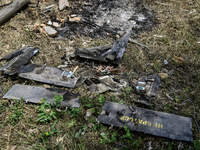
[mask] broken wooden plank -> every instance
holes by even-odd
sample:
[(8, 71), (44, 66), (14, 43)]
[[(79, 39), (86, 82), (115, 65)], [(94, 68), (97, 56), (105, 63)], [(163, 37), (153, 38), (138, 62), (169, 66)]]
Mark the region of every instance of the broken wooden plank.
[(0, 25), (4, 23), (9, 19), (17, 12), (21, 9), (27, 4), (29, 3), (29, 0), (16, 0), (11, 4), (9, 5), (5, 8), (1, 10), (0, 11)]

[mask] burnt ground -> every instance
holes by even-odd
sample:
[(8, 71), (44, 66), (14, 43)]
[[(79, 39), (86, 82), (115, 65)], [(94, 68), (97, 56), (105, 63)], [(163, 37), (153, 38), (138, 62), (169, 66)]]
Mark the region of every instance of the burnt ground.
[[(75, 73), (76, 77), (84, 76), (91, 77), (95, 77), (103, 75), (95, 73), (97, 68), (104, 65), (109, 66), (113, 66), (112, 64), (106, 64), (78, 58), (68, 60), (60, 58), (65, 54), (74, 51), (76, 47), (88, 48), (102, 45), (112, 43), (124, 34), (129, 28), (133, 27), (133, 34), (131, 38), (146, 46), (147, 48), (142, 47), (129, 41), (126, 51), (119, 66), (114, 66), (118, 71), (118, 73), (112, 75), (118, 79), (123, 79), (127, 81), (129, 87), (122, 89), (119, 93), (108, 92), (102, 93), (105, 100), (136, 106), (192, 118), (193, 136), (194, 142), (191, 143), (167, 139), (142, 133), (131, 131), (131, 137), (123, 138), (126, 132), (123, 128), (112, 127), (102, 124), (98, 124), (95, 120), (99, 113), (102, 105), (99, 94), (92, 95), (84, 84), (74, 89), (64, 88), (81, 95), (81, 107), (78, 109), (73, 109), (63, 113), (56, 122), (54, 132), (49, 132), (56, 120), (43, 123), (38, 123), (38, 105), (27, 103), (20, 104), (23, 109), (17, 108), (23, 116), (12, 122), (12, 118), (17, 118), (17, 112), (8, 104), (8, 100), (3, 99), (1, 94), (0, 113), (0, 149), (10, 149), (14, 146), (18, 149), (200, 149), (200, 134), (195, 121), (200, 125), (200, 90), (199, 86), (200, 80), (200, 68), (199, 64), (200, 60), (200, 2), (196, 0), (191, 1), (173, 0), (159, 0), (153, 1), (149, 0), (139, 1), (140, 0), (110, 1), (101, 0), (97, 1), (69, 1), (71, 7), (59, 12), (56, 0), (47, 0), (39, 2), (39, 7), (34, 7), (37, 2), (32, 0), (30, 4), (4, 24), (0, 26), (1, 30), (0, 35), (0, 55), (2, 57), (17, 49), (21, 48), (24, 45), (30, 45), (41, 48), (39, 54), (32, 58), (32, 62), (41, 65), (45, 63), (49, 66), (55, 67), (66, 63), (70, 63), (67, 69), (73, 71), (76, 66), (80, 66)], [(140, 96), (132, 92), (133, 82), (144, 75), (165, 73), (169, 76), (162, 80), (160, 88), (156, 97), (150, 99), (151, 107), (148, 107), (134, 103), (132, 100)], [(15, 84), (21, 84), (44, 87), (56, 87), (31, 80), (22, 79), (15, 75), (1, 77), (1, 85), (5, 93)], [(58, 36), (54, 38), (50, 37), (44, 33), (42, 27), (47, 24), (49, 20), (59, 22), (62, 26), (57, 28), (58, 32)], [(88, 108), (94, 111), (91, 117), (86, 121), (84, 117)], [(82, 20), (78, 22), (71, 22), (69, 21), (72, 16), (81, 17)], [(56, 3), (56, 5), (48, 9), (46, 7)], [(7, 61), (1, 61), (1, 66), (5, 65)], [(63, 34), (63, 27), (68, 30)], [(196, 120), (193, 118), (194, 108)], [(168, 64), (164, 64), (164, 60), (167, 60)], [(116, 133), (116, 140), (112, 135)], [(107, 136), (102, 136), (104, 132)], [(108, 139), (113, 139), (112, 143)]]

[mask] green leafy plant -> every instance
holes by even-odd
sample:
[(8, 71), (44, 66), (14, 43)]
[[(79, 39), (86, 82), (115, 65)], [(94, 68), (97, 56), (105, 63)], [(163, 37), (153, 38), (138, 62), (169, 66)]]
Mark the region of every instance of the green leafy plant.
[(98, 99), (100, 104), (104, 103), (105, 99), (103, 95), (104, 94), (100, 94), (99, 98)]
[(132, 145), (133, 145), (135, 149), (138, 149), (140, 145), (142, 142), (141, 136), (140, 138), (139, 136), (138, 140), (133, 141)]
[(20, 100), (17, 100), (13, 106), (10, 106), (11, 110), (10, 115), (8, 119), (9, 122), (13, 125), (15, 125), (21, 118), (22, 120), (23, 115), (22, 110), (24, 109), (23, 104), (23, 99), (21, 96)]
[(100, 134), (102, 138), (101, 138), (99, 143), (103, 144), (107, 143), (105, 142), (108, 141), (108, 137), (107, 137), (109, 134), (109, 132), (105, 133), (103, 132)]
[(58, 111), (57, 109), (60, 105), (59, 104), (63, 99), (63, 97), (58, 95), (55, 95), (53, 104), (51, 107), (51, 103), (50, 105), (46, 100), (47, 99), (42, 99), (40, 107), (37, 110), (37, 111), (39, 114), (38, 113), (39, 119), (38, 117), (37, 121), (42, 123), (52, 121), (50, 120), (57, 119), (60, 113), (62, 113), (62, 111)]
[(110, 143), (114, 142), (115, 140), (116, 142), (117, 137), (116, 139), (117, 134), (118, 133), (114, 132), (113, 133), (108, 141)]
[(46, 141), (53, 136), (53, 134), (60, 132), (59, 131), (55, 129), (55, 126), (58, 120), (56, 120), (50, 128), (49, 130), (41, 133), (36, 137), (40, 138), (38, 139), (44, 142), (45, 141)]
[(195, 149), (196, 150), (200, 150), (200, 141), (198, 140), (194, 140), (193, 142)]
[(71, 108), (67, 110), (67, 113), (71, 116), (69, 117), (73, 117), (77, 118), (79, 115), (79, 109), (77, 108)]
[(132, 137), (130, 131), (127, 127), (128, 126), (124, 126), (124, 128), (126, 132), (126, 134), (120, 137), (124, 139), (125, 138), (132, 140)]

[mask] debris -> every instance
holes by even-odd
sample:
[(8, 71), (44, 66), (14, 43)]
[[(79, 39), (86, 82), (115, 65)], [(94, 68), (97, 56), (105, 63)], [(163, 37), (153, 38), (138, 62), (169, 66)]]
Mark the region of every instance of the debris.
[(55, 22), (53, 22), (53, 26), (56, 27), (61, 27), (61, 25), (59, 23)]
[(71, 93), (68, 91), (63, 89), (49, 88), (38, 87), (25, 85), (16, 84), (2, 97), (4, 98), (18, 100), (22, 97), (24, 98), (26, 102), (39, 103), (41, 99), (45, 98), (48, 103), (53, 104), (55, 94), (56, 95), (58, 95), (63, 96), (63, 100), (60, 104), (60, 107), (64, 108), (67, 107), (80, 107), (80, 102), (78, 96), (78, 94)]
[(0, 10), (0, 25), (4, 23), (9, 19), (17, 12), (21, 9), (30, 2), (28, 1), (30, 0), (15, 0), (15, 1), (6, 7), (4, 9)]
[(87, 120), (87, 118), (91, 116), (93, 112), (93, 110), (91, 109), (89, 109), (86, 111), (85, 120)]
[(49, 20), (47, 24), (50, 25), (52, 25), (53, 24), (51, 20)]
[(152, 105), (148, 102), (147, 101), (148, 99), (141, 97), (137, 98), (139, 99), (133, 99), (133, 102), (136, 103), (142, 104), (147, 106), (151, 106)]
[(120, 38), (119, 42), (117, 42), (115, 41), (112, 48), (111, 48), (110, 44), (109, 44), (102, 46), (90, 48), (88, 49), (76, 48), (75, 54), (80, 57), (96, 60), (100, 61), (107, 62), (115, 64), (119, 64), (121, 60), (124, 53), (126, 47), (128, 43), (129, 37), (131, 36), (132, 30), (130, 30), (121, 38)]
[(54, 37), (57, 35), (57, 31), (51, 27), (49, 26), (45, 26), (47, 27), (43, 27), (45, 31), (46, 31), (49, 36)]
[(167, 65), (168, 63), (168, 61), (166, 60), (164, 60), (164, 65)]
[(122, 80), (118, 80), (113, 78), (110, 76), (103, 76), (98, 78), (94, 78), (86, 79), (85, 82), (87, 86), (88, 84), (89, 88), (89, 89), (92, 94), (97, 93), (101, 93), (105, 92), (109, 90), (117, 92), (118, 91), (124, 87), (126, 87), (126, 81)]
[(23, 53), (29, 48), (31, 47), (28, 45), (26, 45), (21, 48), (16, 50), (17, 51), (12, 52), (4, 57), (0, 59), (0, 61), (3, 60), (8, 60), (13, 58)]
[(138, 43), (138, 41), (133, 39), (129, 38), (129, 42), (130, 41), (141, 46), (143, 48), (148, 48), (148, 47), (142, 44)]
[(67, 7), (69, 7), (69, 3), (68, 0), (59, 0), (59, 10), (61, 10), (61, 11)]
[(184, 63), (185, 60), (181, 57), (176, 57), (172, 59), (177, 63)]
[(72, 22), (80, 22), (81, 20), (81, 18), (79, 17), (72, 17), (74, 18), (69, 18), (69, 21)]
[[(23, 48), (16, 51), (10, 54), (3, 58), (9, 59), (7, 58), (11, 58), (15, 56), (17, 57), (14, 58), (4, 66), (0, 68), (0, 72), (1, 71), (5, 74), (7, 74), (12, 75), (20, 72), (22, 66), (27, 64), (32, 57), (39, 52), (39, 48), (38, 47), (34, 48), (30, 46), (26, 45), (28, 46), (24, 46)], [(18, 56), (15, 55), (19, 54), (18, 55)], [(20, 53), (23, 52), (22, 54)]]
[(159, 76), (163, 79), (164, 79), (168, 77), (168, 74), (166, 73), (159, 73)]
[(158, 90), (161, 83), (161, 77), (159, 75), (155, 74), (156, 75), (151, 75), (147, 77), (143, 77), (138, 80), (139, 81), (134, 82), (134, 86), (133, 84), (136, 93), (146, 96), (146, 98), (154, 96), (156, 96)]
[(27, 65), (22, 67), (22, 68), (18, 76), (23, 78), (30, 79), (32, 80), (41, 82), (55, 85), (60, 86), (72, 88), (74, 88), (75, 85), (78, 79), (77, 78), (73, 76), (69, 77), (67, 77), (69, 73), (70, 72), (65, 70), (63, 71), (60, 69), (52, 67), (45, 67), (41, 72), (42, 66), (34, 64), (29, 64)]
[(178, 140), (191, 142), (193, 141), (192, 128), (192, 119), (190, 118), (176, 115), (160, 112), (137, 107), (120, 104), (112, 102), (105, 101), (103, 106), (102, 107), (102, 111), (104, 111), (104, 114), (101, 113), (98, 117), (98, 121), (102, 122), (102, 123), (110, 125), (113, 124), (113, 126), (122, 127), (126, 126), (129, 129), (135, 131), (142, 132), (150, 134), (157, 136)]

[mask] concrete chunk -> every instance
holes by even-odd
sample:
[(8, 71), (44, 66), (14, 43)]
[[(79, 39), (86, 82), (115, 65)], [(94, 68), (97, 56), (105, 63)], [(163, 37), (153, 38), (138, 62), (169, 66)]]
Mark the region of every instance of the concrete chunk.
[(51, 27), (49, 26), (45, 26), (47, 27), (43, 27), (46, 32), (47, 32), (49, 36), (53, 37), (57, 35), (57, 31)]

